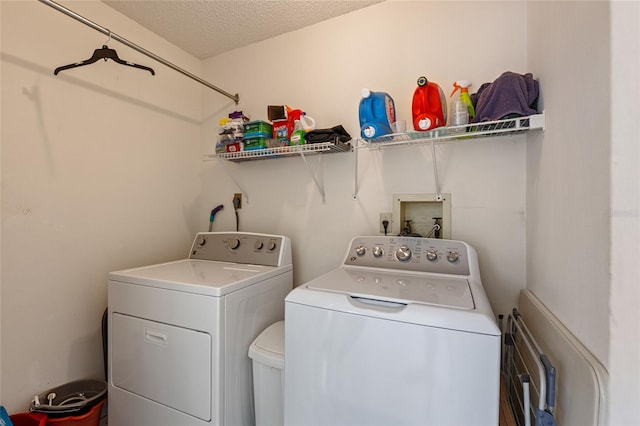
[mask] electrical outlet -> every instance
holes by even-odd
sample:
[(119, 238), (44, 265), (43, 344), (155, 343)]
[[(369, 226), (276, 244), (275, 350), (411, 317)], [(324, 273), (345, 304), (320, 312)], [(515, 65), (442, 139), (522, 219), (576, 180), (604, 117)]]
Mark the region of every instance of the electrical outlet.
[(385, 233), (385, 229), (383, 223), (385, 220), (388, 221), (387, 228), (387, 234), (391, 233), (392, 213), (380, 213), (380, 222), (379, 220), (380, 226), (380, 230), (379, 232), (384, 234)]
[[(237, 206), (236, 209), (241, 209), (242, 205), (242, 193), (235, 193), (234, 196), (233, 200), (234, 202), (234, 207), (237, 202)], [(237, 200), (239, 201), (236, 201)]]

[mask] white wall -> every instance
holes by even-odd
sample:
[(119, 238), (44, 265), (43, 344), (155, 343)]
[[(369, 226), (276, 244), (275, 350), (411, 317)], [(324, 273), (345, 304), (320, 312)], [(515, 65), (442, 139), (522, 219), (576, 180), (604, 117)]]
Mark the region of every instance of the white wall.
[[(358, 107), (362, 87), (388, 92), (394, 98), (398, 117), (410, 121), (412, 95), (421, 74), (440, 84), (448, 95), (455, 79), (469, 79), (477, 87), (498, 77), (505, 70), (526, 73), (526, 4), (522, 2), (495, 3), (459, 2), (389, 2), (382, 3), (344, 16), (215, 57), (204, 62), (203, 76), (226, 90), (240, 93), (240, 109), (255, 119), (266, 119), (267, 105), (285, 104), (305, 110), (324, 129), (341, 123), (353, 137), (359, 136)], [(296, 286), (338, 266), (351, 237), (379, 233), (379, 213), (392, 211), (393, 193), (433, 193), (435, 189), (429, 146), (388, 149), (381, 152), (360, 151), (358, 173), (359, 188), (357, 201), (352, 199), (354, 184), (354, 153), (332, 154), (309, 160), (325, 185), (326, 199), (324, 204), (301, 158), (276, 159), (226, 165), (213, 161), (206, 164), (205, 184), (213, 206), (224, 202), (225, 208), (216, 219), (216, 229), (235, 228), (231, 200), (238, 189), (231, 176), (247, 191), (250, 202), (240, 210), (240, 230), (284, 233), (292, 238), (294, 253), (294, 279)], [(468, 241), (479, 251), (483, 279), (496, 314), (515, 307), (517, 291), (525, 285), (525, 170), (526, 136), (519, 136), (438, 145), (437, 153), (442, 191), (452, 194), (452, 238)], [(203, 152), (213, 152), (219, 120), (235, 107), (212, 95), (205, 98), (203, 109), (205, 118)]]
[(637, 119), (640, 114), (637, 77), (640, 70), (640, 8), (637, 2), (528, 2), (528, 52), (530, 68), (539, 75), (544, 89), (544, 106), (547, 113), (547, 127), (543, 140), (529, 139), (527, 158), (527, 284), (609, 370), (608, 425), (640, 425), (640, 303), (638, 258), (640, 251), (639, 205), (640, 180)]
[[(518, 290), (527, 284), (605, 365), (609, 364), (611, 376), (610, 424), (637, 424), (638, 383), (631, 378), (638, 367), (638, 348), (629, 343), (638, 332), (637, 263), (638, 239), (628, 230), (637, 225), (637, 151), (637, 136), (627, 118), (610, 118), (610, 81), (617, 110), (637, 107), (619, 77), (638, 74), (637, 42), (638, 4), (612, 2), (613, 24), (609, 25), (608, 2), (388, 2), (205, 61), (203, 77), (228, 91), (241, 93), (241, 108), (257, 119), (266, 118), (266, 105), (286, 103), (306, 110), (324, 128), (340, 123), (357, 137), (357, 106), (361, 87), (387, 91), (394, 97), (399, 117), (407, 119), (416, 78), (423, 73), (449, 91), (452, 79), (468, 78), (476, 87), (505, 71), (532, 72), (540, 79), (547, 116), (545, 134), (469, 141), (437, 146), (443, 191), (453, 193), (453, 238), (467, 240), (479, 250), (484, 282), (497, 314), (513, 307)], [(116, 43), (109, 43), (124, 57), (155, 67), (156, 77), (103, 62), (53, 77), (54, 67), (89, 56), (106, 38), (40, 3), (1, 1), (2, 45), (2, 164), (0, 320), (0, 398), (10, 411), (24, 410), (32, 393), (76, 378), (101, 375), (99, 321), (106, 302), (106, 274), (108, 270), (183, 256), (194, 232), (207, 228), (208, 210), (221, 202), (226, 205), (215, 221), (215, 230), (235, 229), (231, 198), (239, 190), (218, 161), (201, 163), (200, 154), (213, 151), (219, 119), (236, 108), (233, 103)], [(359, 197), (353, 201), (353, 153), (313, 157), (310, 162), (325, 184), (326, 203), (322, 203), (312, 180), (299, 157), (228, 165), (227, 170), (247, 190), (249, 201), (240, 212), (241, 229), (286, 234), (293, 238), (296, 285), (336, 266), (350, 237), (377, 232), (379, 211), (391, 211), (392, 193), (434, 192), (429, 148), (404, 147), (377, 152), (360, 152)], [(96, 2), (68, 2), (72, 9), (198, 74), (201, 63)], [(608, 331), (609, 262), (613, 279), (611, 290), (611, 336)], [(606, 100), (573, 110), (587, 94), (589, 99)], [(614, 211), (631, 213), (613, 217), (611, 234), (607, 215)], [(609, 77), (610, 53), (615, 60)]]
[(610, 158), (610, 121), (609, 18), (609, 2), (528, 2), (528, 60), (531, 70), (540, 78), (547, 120), (544, 138), (530, 138), (527, 153), (527, 285), (572, 332), (606, 367), (608, 363), (609, 240)]
[[(201, 86), (113, 40), (109, 44), (122, 58), (153, 67), (157, 75), (105, 61), (53, 75), (54, 67), (88, 58), (107, 41), (107, 37), (41, 3), (1, 1), (2, 55), (2, 181), (1, 372), (2, 403), (11, 412), (26, 410), (33, 395), (69, 381), (90, 377), (102, 378), (101, 317), (106, 305), (107, 271), (185, 256), (199, 216), (208, 217), (206, 210), (199, 208), (200, 179)], [(62, 3), (78, 13), (195, 73), (200, 73), (200, 62), (126, 19), (99, 1)]]
[(640, 336), (640, 267), (638, 263), (640, 256), (640, 155), (638, 121), (640, 114), (640, 83), (638, 79), (640, 72), (640, 2), (611, 2), (611, 9), (611, 77), (612, 104), (611, 113), (611, 219), (611, 252), (610, 341), (609, 363), (610, 369), (610, 394), (609, 425), (640, 425)]

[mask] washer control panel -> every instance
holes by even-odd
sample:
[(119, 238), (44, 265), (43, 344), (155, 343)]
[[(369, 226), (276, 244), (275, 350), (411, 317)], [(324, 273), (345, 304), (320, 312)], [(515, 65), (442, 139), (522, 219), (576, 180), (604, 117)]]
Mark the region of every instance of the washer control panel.
[(469, 251), (466, 243), (459, 241), (411, 237), (389, 236), (377, 236), (375, 237), (357, 237), (352, 240), (344, 265), (350, 265), (405, 270), (422, 272), (466, 275), (470, 275), (469, 258)]
[(236, 233), (212, 232), (197, 234), (191, 248), (189, 258), (194, 259), (271, 266), (282, 266), (283, 253), (286, 253), (288, 241), (285, 237), (272, 235), (235, 232)]

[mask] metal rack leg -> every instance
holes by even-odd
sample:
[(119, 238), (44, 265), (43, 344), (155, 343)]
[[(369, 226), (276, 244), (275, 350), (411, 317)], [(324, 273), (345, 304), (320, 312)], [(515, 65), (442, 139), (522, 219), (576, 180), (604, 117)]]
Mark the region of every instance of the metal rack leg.
[[(323, 186), (321, 185), (307, 160), (305, 155), (303, 153), (299, 153), (304, 162), (315, 183), (315, 184), (321, 195), (323, 205), (325, 202), (325, 192)], [(322, 156), (323, 155), (319, 155), (319, 162), (321, 162)]]
[(439, 175), (437, 167), (437, 161), (435, 145), (435, 141), (433, 138), (431, 141), (432, 155), (434, 178), (436, 190), (436, 201), (443, 201), (439, 179)]
[(355, 156), (354, 165), (354, 191), (352, 195), (352, 197), (355, 201), (357, 199), (358, 191), (358, 155), (359, 155), (358, 151), (357, 142), (356, 141), (356, 145), (354, 148), (354, 158)]

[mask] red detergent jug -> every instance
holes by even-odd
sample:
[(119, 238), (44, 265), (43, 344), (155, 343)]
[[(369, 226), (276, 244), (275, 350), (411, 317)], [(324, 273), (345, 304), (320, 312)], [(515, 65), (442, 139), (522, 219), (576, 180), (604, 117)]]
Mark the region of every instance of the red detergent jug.
[(446, 99), (442, 90), (438, 84), (428, 81), (426, 77), (422, 76), (417, 79), (418, 86), (414, 92), (412, 104), (412, 112), (413, 126), (416, 131), (425, 131), (446, 125)]

